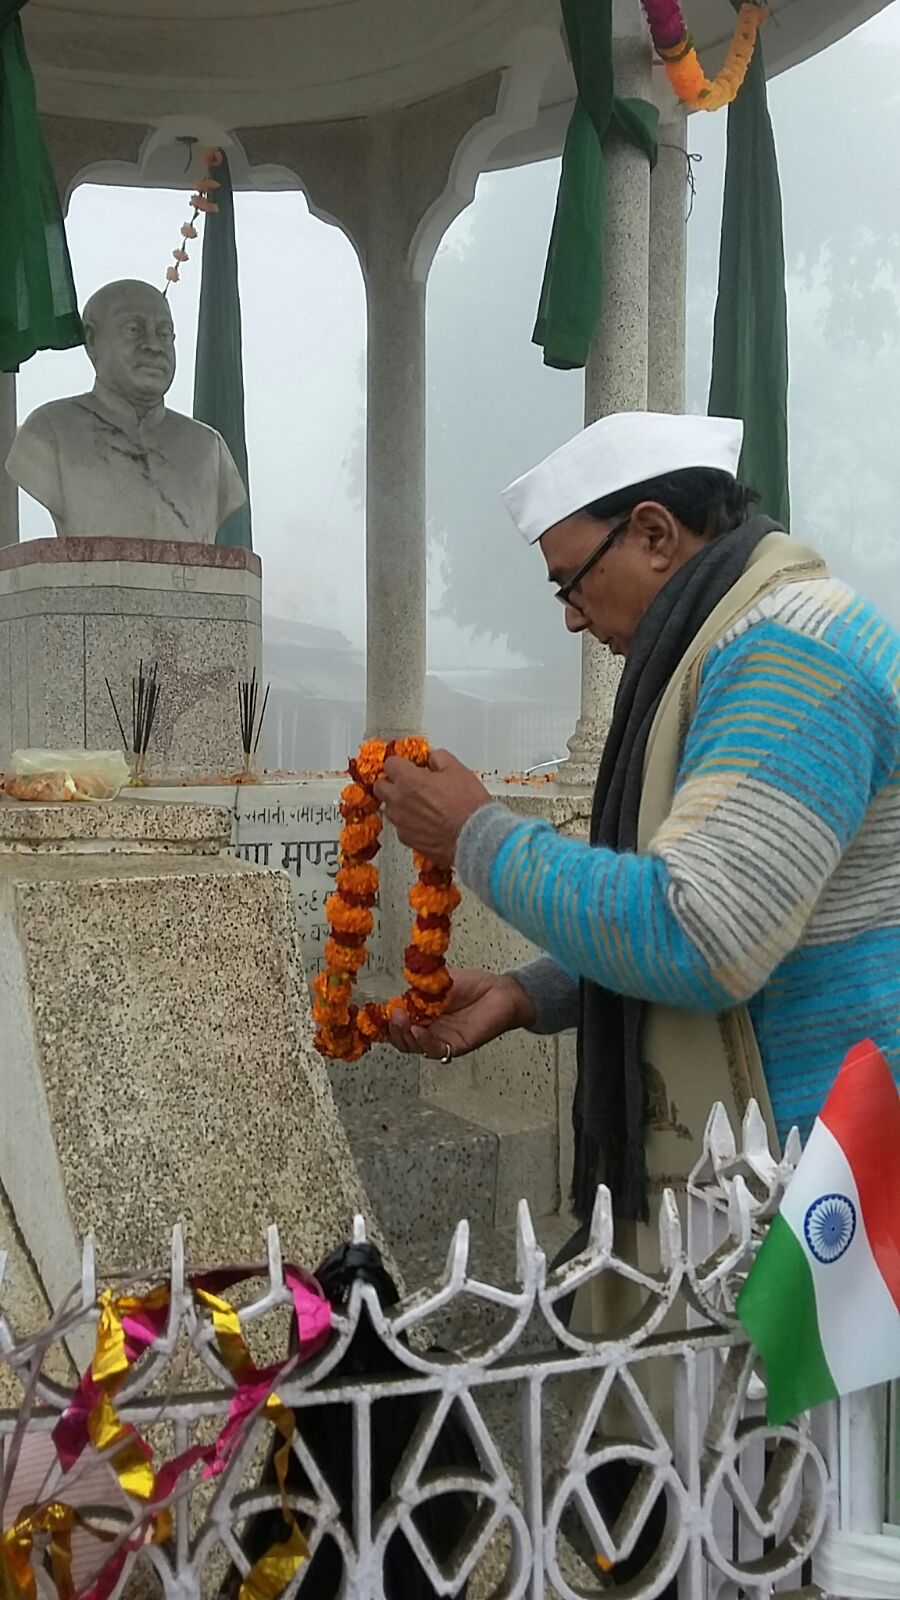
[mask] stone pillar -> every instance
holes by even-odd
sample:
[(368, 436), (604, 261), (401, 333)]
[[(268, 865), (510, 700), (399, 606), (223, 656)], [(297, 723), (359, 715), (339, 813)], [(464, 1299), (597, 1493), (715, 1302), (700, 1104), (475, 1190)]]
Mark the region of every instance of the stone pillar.
[[(460, 151), (477, 135), (479, 164), (487, 160), (493, 119), (501, 116), (498, 74), (488, 73), (475, 82), (400, 110), (332, 123), (237, 130), (250, 165), (284, 165), (299, 174), (317, 212), (339, 222), (357, 249), (366, 284), (368, 328), (367, 377), (367, 486), (366, 567), (367, 613), (367, 733), (388, 738), (423, 732), (426, 667), (425, 278), (441, 232), (472, 195), (475, 166), (460, 164)], [(409, 929), (410, 857), (387, 829), (380, 854), (383, 962), (396, 984)], [(463, 194), (465, 170), (473, 179), (470, 192)], [(494, 137), (502, 138), (502, 120)]]
[[(606, 145), (608, 188), (605, 270), (605, 295), (602, 324), (585, 371), (585, 425), (613, 412), (646, 409), (648, 398), (649, 237), (650, 223), (650, 171), (646, 156), (620, 134), (613, 132)], [(570, 756), (559, 773), (561, 782), (575, 786), (594, 782), (620, 673), (620, 664), (587, 633), (582, 640), (581, 712), (569, 745)], [(614, 0), (614, 66), (617, 94), (650, 99), (651, 51), (638, 0)]]
[(402, 123), (392, 116), (373, 120), (368, 150), (368, 187), (373, 198), (365, 254), (368, 319), (367, 384), (366, 594), (367, 608), (367, 733), (390, 738), (421, 732), (424, 710), (426, 619), (425, 408), (425, 284), (413, 280), (409, 262), (410, 229), (400, 200)]
[(16, 388), (16, 374), (0, 372), (0, 547), (19, 542), (18, 501), (18, 487), (5, 471), (5, 461), (15, 434), (17, 423)]
[(659, 159), (650, 181), (648, 408), (653, 411), (681, 413), (685, 405), (687, 215), (686, 198), (688, 186), (687, 115), (683, 108), (676, 105), (661, 124)]

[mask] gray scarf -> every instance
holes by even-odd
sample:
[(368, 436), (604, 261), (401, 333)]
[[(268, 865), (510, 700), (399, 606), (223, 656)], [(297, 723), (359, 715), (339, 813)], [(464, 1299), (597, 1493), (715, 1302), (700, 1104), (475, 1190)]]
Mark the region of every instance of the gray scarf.
[[(635, 851), (647, 741), (665, 688), (701, 627), (744, 571), (757, 543), (780, 526), (760, 515), (710, 542), (675, 573), (644, 614), (628, 653), (594, 790), (590, 843), (622, 852)], [(597, 1184), (603, 1181), (611, 1189), (616, 1215), (642, 1221), (648, 1217), (646, 1156), (644, 1147), (645, 1095), (641, 1050), (644, 1003), (582, 979), (578, 1053), (578, 1071), (573, 1110), (575, 1156), (572, 1198), (575, 1212), (583, 1222), (590, 1216)]]

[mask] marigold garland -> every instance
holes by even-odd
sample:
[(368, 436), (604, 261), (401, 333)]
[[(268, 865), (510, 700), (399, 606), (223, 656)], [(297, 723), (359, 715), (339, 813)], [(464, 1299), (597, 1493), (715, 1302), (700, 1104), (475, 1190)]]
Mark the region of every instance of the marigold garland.
[(687, 29), (677, 0), (642, 0), (654, 45), (677, 97), (691, 110), (715, 111), (731, 103), (741, 88), (754, 53), (759, 30), (768, 13), (765, 5), (755, 0), (749, 0), (741, 6), (735, 30), (725, 63), (713, 81), (707, 79), (699, 60), (695, 46)]
[(185, 243), (198, 237), (196, 225), (200, 213), (213, 214), (219, 212), (218, 204), (209, 197), (219, 189), (220, 184), (212, 175), (214, 169), (221, 165), (223, 158), (222, 152), (216, 148), (204, 151), (202, 158), (204, 175), (189, 200), (193, 210), (190, 221), (181, 226), (180, 233), (183, 242), (171, 253), (176, 265), (167, 267), (164, 294), (167, 295), (171, 285), (180, 281), (180, 267), (190, 259)]
[(317, 1024), (316, 1049), (330, 1058), (355, 1062), (374, 1044), (387, 1040), (390, 1014), (402, 1009), (415, 1024), (427, 1024), (445, 1010), (453, 983), (444, 962), (450, 939), (451, 915), (461, 900), (451, 872), (414, 853), (417, 880), (408, 897), (416, 916), (403, 964), (408, 987), (404, 995), (358, 1007), (352, 1000), (355, 976), (367, 960), (366, 942), (372, 930), (379, 883), (378, 869), (372, 864), (380, 846), (382, 823), (379, 803), (372, 790), (392, 754), (425, 767), (430, 750), (424, 738), (409, 738), (397, 741), (367, 740), (349, 765), (350, 782), (343, 790), (339, 802), (344, 825), (340, 836), (340, 861), (335, 892), (325, 904), (332, 933), (325, 946), (325, 968), (314, 980), (313, 1014)]

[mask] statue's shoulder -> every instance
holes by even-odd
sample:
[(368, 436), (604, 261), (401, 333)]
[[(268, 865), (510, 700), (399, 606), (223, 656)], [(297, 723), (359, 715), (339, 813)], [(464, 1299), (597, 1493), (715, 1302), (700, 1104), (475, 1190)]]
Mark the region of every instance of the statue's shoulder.
[(19, 432), (48, 433), (66, 430), (75, 419), (91, 408), (93, 396), (89, 393), (53, 400), (34, 409), (20, 425)]
[(222, 435), (213, 427), (203, 422), (167, 407), (165, 424), (169, 440), (180, 449), (189, 448), (196, 460), (202, 460), (219, 473), (235, 471), (227, 445)]
[(190, 432), (198, 440), (202, 436), (211, 441), (221, 437), (215, 429), (196, 419), (166, 406), (166, 417), (167, 425), (171, 428), (175, 428), (184, 433)]

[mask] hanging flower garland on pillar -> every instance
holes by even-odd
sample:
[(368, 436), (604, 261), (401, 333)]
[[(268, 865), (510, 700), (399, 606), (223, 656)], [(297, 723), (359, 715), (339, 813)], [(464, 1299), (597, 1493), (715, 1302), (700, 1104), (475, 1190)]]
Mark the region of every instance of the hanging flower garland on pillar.
[(699, 60), (693, 41), (687, 30), (678, 0), (642, 0), (655, 48), (677, 98), (691, 110), (715, 111), (731, 103), (739, 92), (753, 56), (759, 30), (768, 15), (766, 5), (750, 0), (741, 6), (735, 30), (724, 65), (713, 81), (707, 79)]
[(370, 1002), (359, 1008), (352, 1000), (356, 975), (367, 960), (367, 940), (372, 930), (379, 883), (378, 869), (373, 865), (383, 825), (378, 801), (373, 792), (387, 759), (394, 755), (426, 767), (430, 748), (424, 738), (409, 738), (397, 741), (367, 740), (349, 766), (350, 783), (341, 793), (340, 809), (344, 824), (340, 837), (340, 864), (334, 893), (325, 905), (332, 931), (325, 947), (325, 968), (314, 980), (313, 1014), (317, 1025), (315, 1047), (329, 1058), (356, 1061), (374, 1044), (387, 1040), (390, 1013), (402, 1009), (414, 1024), (425, 1025), (445, 1010), (453, 984), (444, 961), (450, 938), (451, 915), (461, 898), (450, 871), (414, 853), (417, 879), (408, 897), (416, 916), (404, 960), (405, 994), (382, 1003)]
[(216, 214), (219, 209), (218, 204), (210, 198), (221, 185), (212, 175), (214, 170), (222, 164), (223, 155), (217, 148), (204, 151), (202, 159), (204, 174), (190, 198), (190, 203), (193, 209), (190, 221), (182, 225), (180, 230), (182, 242), (172, 253), (176, 265), (167, 267), (164, 294), (167, 295), (171, 285), (180, 281), (180, 267), (189, 260), (187, 242), (197, 239), (198, 235), (196, 224), (200, 214)]

